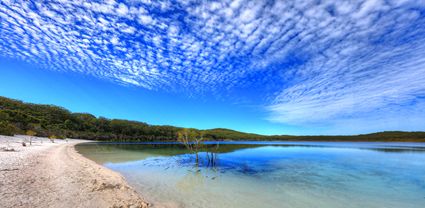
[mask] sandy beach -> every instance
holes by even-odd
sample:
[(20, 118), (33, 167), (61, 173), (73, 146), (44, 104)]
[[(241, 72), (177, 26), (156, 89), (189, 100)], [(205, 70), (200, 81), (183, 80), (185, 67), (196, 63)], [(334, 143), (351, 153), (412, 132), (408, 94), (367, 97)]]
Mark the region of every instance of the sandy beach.
[[(0, 203), (1, 207), (68, 207), (72, 208), (79, 207), (83, 208), (92, 207), (148, 207), (148, 203), (132, 188), (128, 185), (122, 176), (87, 159), (75, 151), (74, 145), (81, 142), (88, 142), (83, 140), (55, 140), (55, 144), (46, 138), (38, 138), (33, 139), (32, 145), (29, 145), (27, 136), (18, 136), (12, 137), (0, 136)], [(26, 147), (22, 146), (22, 141), (27, 141)]]

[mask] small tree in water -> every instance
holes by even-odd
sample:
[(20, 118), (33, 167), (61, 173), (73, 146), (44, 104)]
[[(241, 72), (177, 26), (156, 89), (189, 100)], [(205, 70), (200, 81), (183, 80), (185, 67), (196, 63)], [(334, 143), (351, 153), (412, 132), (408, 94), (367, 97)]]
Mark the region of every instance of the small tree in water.
[(206, 151), (207, 161), (208, 162), (207, 165), (209, 167), (215, 168), (216, 166), (219, 147), (219, 142), (218, 142), (214, 145), (216, 146), (212, 146)]
[(199, 152), (202, 145), (203, 137), (202, 131), (201, 133), (200, 131), (193, 129), (186, 129), (186, 128), (178, 132), (178, 141), (185, 145), (185, 146), (190, 152), (195, 154), (196, 156), (196, 165), (199, 165), (199, 157), (198, 152)]

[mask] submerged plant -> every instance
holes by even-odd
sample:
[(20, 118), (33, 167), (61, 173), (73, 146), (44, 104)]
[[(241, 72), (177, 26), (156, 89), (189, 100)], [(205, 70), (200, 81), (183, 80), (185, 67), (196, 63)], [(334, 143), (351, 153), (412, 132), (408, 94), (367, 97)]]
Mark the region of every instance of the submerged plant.
[(200, 150), (202, 145), (203, 145), (202, 142), (204, 139), (202, 132), (198, 130), (186, 128), (178, 132), (178, 141), (183, 144), (184, 144), (187, 149), (196, 156), (196, 164), (198, 167), (199, 163), (199, 156), (198, 154)]
[(210, 167), (216, 167), (218, 158), (217, 159), (218, 155), (219, 143), (217, 143), (217, 144), (208, 149), (207, 149), (206, 153), (207, 159), (207, 166)]
[(184, 129), (180, 131), (179, 130), (177, 137), (179, 142), (183, 144), (189, 151), (190, 153), (195, 155), (196, 159), (196, 166), (199, 166), (200, 158), (199, 154), (201, 151), (205, 151), (206, 157), (203, 157), (206, 159), (206, 163), (205, 163), (207, 167), (216, 167), (217, 157), (218, 155), (219, 143), (215, 144), (217, 145), (205, 145), (203, 141), (204, 141), (204, 139), (202, 131), (197, 130), (193, 129)]

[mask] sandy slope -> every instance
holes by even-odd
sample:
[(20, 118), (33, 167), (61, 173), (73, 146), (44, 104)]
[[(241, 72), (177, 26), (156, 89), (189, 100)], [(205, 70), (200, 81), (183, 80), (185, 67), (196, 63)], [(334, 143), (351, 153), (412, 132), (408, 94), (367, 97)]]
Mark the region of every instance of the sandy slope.
[(54, 144), (46, 139), (41, 143), (39, 138), (32, 146), (24, 147), (20, 144), (23, 139), (18, 137), (8, 137), (0, 136), (0, 148), (7, 146), (15, 148), (18, 152), (10, 152), (0, 151), (0, 207), (85, 207), (147, 207), (148, 205), (132, 188), (128, 186), (122, 176), (91, 161), (78, 154), (74, 149), (74, 145), (83, 140), (69, 140), (69, 142), (61, 140), (57, 140)]

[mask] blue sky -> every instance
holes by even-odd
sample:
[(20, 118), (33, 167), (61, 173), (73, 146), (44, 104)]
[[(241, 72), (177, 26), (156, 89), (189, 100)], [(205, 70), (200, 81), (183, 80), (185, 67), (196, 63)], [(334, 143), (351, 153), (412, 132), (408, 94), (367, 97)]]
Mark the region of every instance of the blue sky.
[(56, 104), (77, 112), (89, 112), (98, 116), (138, 120), (154, 124), (165, 124), (201, 128), (221, 127), (264, 134), (353, 134), (389, 130), (425, 130), (425, 0), (369, 0), (347, 1), (343, 0), (229, 1), (194, 1), (190, 0), (154, 1), (146, 0), (110, 1), (70, 1), (66, 0), (32, 1), (2, 0), (0, 4), (0, 95), (38, 103)]

